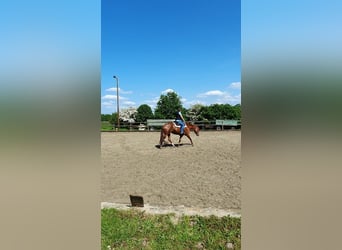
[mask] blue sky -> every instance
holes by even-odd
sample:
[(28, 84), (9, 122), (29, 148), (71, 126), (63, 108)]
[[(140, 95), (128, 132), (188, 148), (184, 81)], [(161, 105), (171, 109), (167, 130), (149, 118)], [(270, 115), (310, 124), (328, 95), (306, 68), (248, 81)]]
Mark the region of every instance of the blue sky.
[(116, 112), (116, 80), (112, 77), (116, 74), (119, 78), (120, 108), (138, 107), (142, 104), (148, 104), (154, 109), (160, 96), (168, 91), (175, 91), (181, 98), (184, 107), (188, 108), (192, 105), (199, 103), (205, 105), (216, 103), (227, 103), (234, 105), (241, 102), (241, 64), (240, 0), (150, 0), (146, 1), (136, 0), (102, 0), (101, 18), (101, 113), (106, 114)]

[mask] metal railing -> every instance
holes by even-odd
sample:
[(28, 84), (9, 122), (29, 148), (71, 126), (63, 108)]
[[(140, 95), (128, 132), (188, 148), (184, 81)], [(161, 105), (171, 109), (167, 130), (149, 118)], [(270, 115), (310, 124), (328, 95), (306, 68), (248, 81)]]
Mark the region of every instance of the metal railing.
[[(160, 128), (166, 123), (174, 119), (148, 119), (146, 123), (133, 122), (135, 123), (120, 122), (120, 127), (119, 131), (136, 132), (156, 131), (160, 131)], [(189, 121), (196, 125), (203, 131), (225, 130), (234, 129), (241, 129), (241, 120), (213, 120), (211, 121)], [(101, 132), (111, 132), (116, 131), (117, 126), (106, 121), (102, 121)]]

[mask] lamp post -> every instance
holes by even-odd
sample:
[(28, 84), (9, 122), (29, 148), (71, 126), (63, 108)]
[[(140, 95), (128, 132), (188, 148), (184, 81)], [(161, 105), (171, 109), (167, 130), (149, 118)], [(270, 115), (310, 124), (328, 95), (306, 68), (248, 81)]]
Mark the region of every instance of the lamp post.
[(119, 115), (120, 117), (119, 110), (119, 78), (116, 76), (114, 76), (112, 77), (116, 79), (116, 83), (117, 97), (117, 122), (118, 126), (116, 130), (118, 131), (119, 128), (120, 130), (120, 122)]

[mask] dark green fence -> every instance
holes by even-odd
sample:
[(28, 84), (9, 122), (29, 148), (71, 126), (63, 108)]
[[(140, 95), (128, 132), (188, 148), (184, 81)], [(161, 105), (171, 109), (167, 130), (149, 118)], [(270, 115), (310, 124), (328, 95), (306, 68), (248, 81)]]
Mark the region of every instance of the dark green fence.
[[(174, 119), (148, 119), (146, 123), (138, 123), (134, 122), (134, 123), (120, 122), (120, 128), (117, 127), (116, 124), (113, 125), (106, 121), (102, 121), (101, 126), (101, 132), (126, 131), (136, 132), (153, 131), (160, 131), (160, 128), (166, 123)], [(212, 121), (192, 121), (192, 123), (198, 126), (202, 130), (220, 130), (241, 129), (241, 120), (214, 120)]]

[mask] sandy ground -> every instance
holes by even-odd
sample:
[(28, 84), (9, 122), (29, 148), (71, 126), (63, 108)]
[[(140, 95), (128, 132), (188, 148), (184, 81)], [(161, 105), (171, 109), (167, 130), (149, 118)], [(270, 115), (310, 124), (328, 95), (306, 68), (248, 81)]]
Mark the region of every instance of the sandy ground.
[(160, 149), (158, 147), (160, 132), (105, 132), (101, 133), (102, 141), (102, 162), (103, 166), (101, 180), (101, 201), (108, 207), (112, 204), (130, 204), (129, 194), (143, 196), (145, 204), (163, 207), (185, 207), (201, 209), (212, 209), (239, 212), (241, 208), (241, 132), (232, 130), (226, 131), (201, 131), (198, 137), (191, 131), (191, 136), (195, 146), (190, 145), (188, 138), (184, 137), (178, 146), (178, 135), (170, 136), (177, 147), (166, 146)]

